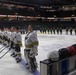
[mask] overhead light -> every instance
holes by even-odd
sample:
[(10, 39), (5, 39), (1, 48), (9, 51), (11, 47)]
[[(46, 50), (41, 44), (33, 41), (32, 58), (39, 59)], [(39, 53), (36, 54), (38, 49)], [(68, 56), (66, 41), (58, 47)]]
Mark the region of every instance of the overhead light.
[(72, 14), (72, 18), (73, 17), (76, 15)]
[(55, 10), (45, 10), (51, 12), (57, 11)]
[(47, 6), (40, 6), (40, 8), (47, 8), (48, 9), (53, 7), (49, 6), (51, 7)]
[(41, 16), (39, 15), (38, 15), (39, 17)]
[(7, 17), (7, 15), (0, 15), (0, 17)]
[(54, 18), (56, 18), (56, 15), (54, 15)]
[(18, 13), (15, 13), (15, 15), (18, 15)]
[(72, 7), (71, 10), (76, 10), (76, 7)]
[(64, 6), (61, 8), (65, 8), (65, 6)]
[(54, 19), (56, 18), (51, 17), (46, 18), (49, 19)]

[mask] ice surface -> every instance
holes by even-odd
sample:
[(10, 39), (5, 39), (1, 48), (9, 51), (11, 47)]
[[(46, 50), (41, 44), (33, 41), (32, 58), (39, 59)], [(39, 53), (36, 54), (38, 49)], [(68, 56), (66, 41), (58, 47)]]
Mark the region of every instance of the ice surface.
[[(57, 35), (51, 34), (38, 34), (39, 45), (38, 50), (38, 56), (35, 58), (37, 58), (38, 66), (38, 70), (36, 72), (32, 73), (31, 73), (24, 67), (26, 67), (25, 63), (26, 65), (26, 61), (24, 57), (24, 47), (25, 49), (24, 44), (23, 45), (22, 49), (21, 47), (22, 59), (23, 59), (22, 62), (17, 64), (18, 63), (16, 63), (14, 58), (10, 56), (10, 52), (5, 56), (1, 59), (0, 60), (0, 75), (40, 75), (40, 61), (46, 59), (47, 58), (47, 54), (52, 51), (55, 50), (59, 50), (60, 48), (64, 48), (71, 45), (76, 43), (76, 35), (72, 34), (74, 35), (68, 35), (62, 34), (64, 35), (59, 35), (55, 34)], [(1, 54), (0, 52), (0, 56), (8, 50), (7, 47)], [(25, 43), (24, 42), (25, 35), (22, 35), (23, 38), (22, 39), (23, 41), (21, 42)], [(0, 47), (2, 46), (1, 44)]]

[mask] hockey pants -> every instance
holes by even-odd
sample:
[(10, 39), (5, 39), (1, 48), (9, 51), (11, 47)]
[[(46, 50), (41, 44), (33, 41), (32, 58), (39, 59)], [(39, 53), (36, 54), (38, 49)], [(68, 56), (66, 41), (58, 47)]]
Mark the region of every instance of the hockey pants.
[(30, 57), (30, 50), (25, 49), (24, 52), (25, 58), (28, 64), (31, 69), (32, 70), (37, 68), (37, 64), (35, 56), (34, 57)]

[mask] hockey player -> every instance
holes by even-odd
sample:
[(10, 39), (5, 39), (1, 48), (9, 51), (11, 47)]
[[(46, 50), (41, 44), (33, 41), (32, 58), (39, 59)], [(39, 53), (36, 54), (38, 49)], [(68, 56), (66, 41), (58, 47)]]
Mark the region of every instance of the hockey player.
[(26, 47), (24, 51), (25, 58), (27, 62), (26, 67), (27, 68), (32, 72), (34, 72), (37, 68), (37, 64), (35, 56), (39, 55), (38, 54), (38, 43), (37, 34), (34, 30), (33, 32), (33, 28), (30, 24), (28, 27), (28, 32), (25, 38), (25, 47)]
[(68, 34), (69, 29), (67, 27), (66, 30), (66, 34)]
[(72, 33), (73, 29), (71, 27), (70, 29), (70, 33), (72, 36)]
[(74, 30), (76, 36), (76, 27)]
[(0, 43), (1, 45), (2, 36), (1, 38), (2, 32), (0, 27)]
[(46, 35), (46, 28), (44, 28), (44, 32)]
[(21, 51), (20, 47), (22, 46), (22, 39), (21, 34), (18, 29), (18, 27), (15, 27), (14, 30), (16, 32), (14, 40), (15, 48), (15, 58), (17, 63), (19, 63), (20, 62), (22, 58), (21, 57)]
[(50, 29), (48, 28), (47, 30), (49, 35), (49, 33)]
[(57, 34), (59, 34), (59, 28), (57, 28)]
[(53, 32), (55, 35), (55, 28), (53, 28)]
[(10, 45), (10, 44), (11, 32), (9, 28), (8, 27), (7, 33), (7, 37), (8, 45)]
[(62, 34), (62, 28), (60, 28), (60, 34)]
[(2, 45), (4, 40), (3, 38), (4, 32), (2, 31), (4, 31), (2, 27), (1, 30), (1, 34), (0, 32), (1, 39), (0, 40)]
[(6, 40), (6, 34), (7, 36), (6, 28), (4, 28), (3, 35), (3, 45), (6, 45), (7, 41)]
[(11, 33), (9, 28), (6, 28), (4, 32), (5, 42), (6, 46), (9, 46), (10, 48), (10, 37)]
[(42, 28), (40, 28), (40, 32), (42, 35)]
[(4, 40), (4, 44), (5, 46), (9, 46), (10, 39), (9, 41), (10, 37), (10, 32), (8, 28), (4, 28), (4, 33), (3, 31), (4, 35), (3, 36)]
[(10, 46), (12, 55), (11, 53), (11, 56), (15, 57), (15, 52), (14, 41), (16, 32), (14, 32), (14, 27), (11, 27), (11, 32), (10, 39), (11, 45)]
[(52, 28), (50, 28), (50, 31), (52, 35)]

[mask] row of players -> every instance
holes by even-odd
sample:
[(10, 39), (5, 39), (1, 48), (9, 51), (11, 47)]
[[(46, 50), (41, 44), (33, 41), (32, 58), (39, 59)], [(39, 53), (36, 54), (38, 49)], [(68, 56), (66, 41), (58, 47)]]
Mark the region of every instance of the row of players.
[[(18, 27), (11, 27), (11, 29), (5, 28), (0, 30), (0, 43), (10, 48), (12, 53), (11, 56), (14, 57), (17, 63), (21, 62), (22, 59), (21, 54), (22, 41), (22, 37), (20, 31), (19, 33)], [(38, 54), (38, 42), (37, 35), (35, 31), (33, 31), (33, 28), (30, 24), (28, 27), (28, 33), (26, 35), (24, 41), (25, 39), (25, 46), (24, 55), (27, 63), (26, 64), (26, 68), (30, 70), (32, 72), (34, 72), (37, 68), (37, 64), (35, 56), (39, 55)]]
[[(55, 33), (59, 34), (62, 34), (63, 33), (63, 29), (61, 28), (49, 28), (51, 29), (47, 28), (49, 29), (40, 29), (40, 32), (44, 34), (45, 33), (46, 35), (47, 31), (49, 35), (49, 33), (54, 34), (52, 33), (57, 34)], [(67, 35), (69, 31), (70, 32), (71, 36), (73, 31), (74, 31), (76, 36), (76, 27), (75, 29), (69, 28), (66, 28), (65, 30)]]

